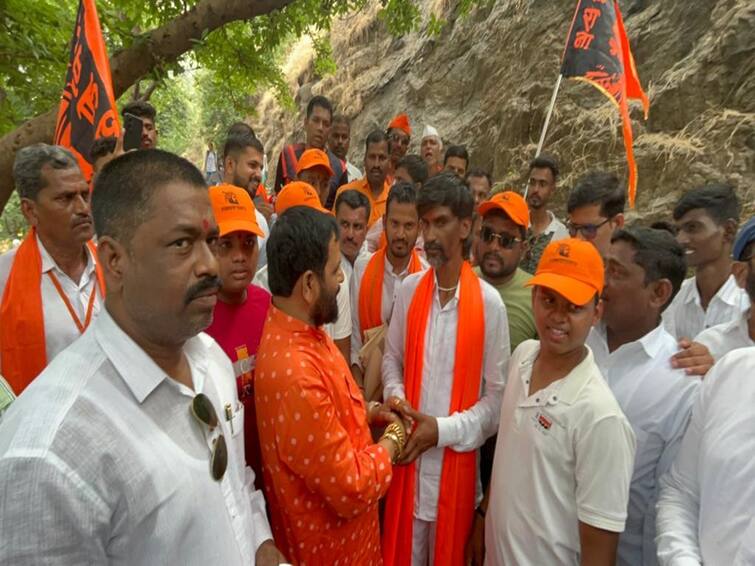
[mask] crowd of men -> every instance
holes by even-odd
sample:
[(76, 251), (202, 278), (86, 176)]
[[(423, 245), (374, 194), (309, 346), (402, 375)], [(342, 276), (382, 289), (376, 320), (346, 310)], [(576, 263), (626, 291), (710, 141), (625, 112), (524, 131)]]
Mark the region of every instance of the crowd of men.
[[(220, 155), (209, 147), (202, 172), (185, 159), (159, 149), (155, 108), (141, 101), (123, 109), (143, 120), (142, 148), (124, 153), (119, 138), (97, 140), (92, 151), (96, 174), (89, 185), (70, 151), (41, 143), (17, 151), (13, 176), (30, 232), (20, 245), (0, 257), (0, 564), (34, 564), (561, 565), (755, 565), (755, 310), (755, 218), (743, 219), (735, 188), (715, 182), (684, 192), (667, 220), (627, 223), (625, 188), (614, 174), (588, 171), (569, 189), (559, 186), (559, 162), (543, 154), (530, 162), (526, 198), (513, 190), (494, 191), (490, 173), (473, 166), (463, 145), (447, 146), (436, 128), (426, 124), (414, 155), (411, 121), (405, 113), (365, 137), (362, 168), (348, 161), (351, 123), (317, 95), (306, 106), (304, 141), (282, 148), (271, 191), (262, 186), (265, 149), (251, 127), (241, 121), (230, 127)], [(556, 192), (567, 191), (567, 219), (559, 220), (550, 207)]]

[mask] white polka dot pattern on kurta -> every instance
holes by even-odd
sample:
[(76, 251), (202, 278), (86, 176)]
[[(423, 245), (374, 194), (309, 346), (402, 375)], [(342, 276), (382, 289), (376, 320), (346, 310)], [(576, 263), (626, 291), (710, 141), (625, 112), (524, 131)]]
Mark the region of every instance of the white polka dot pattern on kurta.
[(381, 564), (377, 503), (387, 490), (392, 476), (388, 451), (373, 443), (366, 421), (366, 410), (361, 394), (337, 348), (325, 333), (288, 316), (271, 306), (259, 351), (270, 354), (259, 358), (255, 388), (260, 437), (272, 527), (278, 547), (286, 551), (288, 560), (297, 564)]

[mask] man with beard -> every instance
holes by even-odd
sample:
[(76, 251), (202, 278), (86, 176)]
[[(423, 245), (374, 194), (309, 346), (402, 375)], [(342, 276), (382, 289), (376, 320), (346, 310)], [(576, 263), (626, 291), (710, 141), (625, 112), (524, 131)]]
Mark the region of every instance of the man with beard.
[(482, 203), (478, 210), (482, 220), (482, 226), (476, 246), (475, 257), (479, 258), (479, 264), (474, 271), (479, 274), (498, 291), (506, 307), (512, 351), (523, 341), (537, 338), (531, 302), (531, 288), (524, 285), (531, 276), (518, 267), (526, 248), (526, 234), (529, 227), (529, 213), (526, 201), (518, 194), (511, 191), (495, 194), (489, 201)]
[(555, 192), (559, 174), (558, 164), (554, 157), (542, 154), (530, 162), (529, 168), (528, 185), (526, 196), (530, 214), (531, 228), (527, 251), (521, 264), (523, 270), (531, 274), (535, 272), (541, 255), (546, 246), (552, 241), (556, 241), (569, 237), (568, 232), (564, 224), (558, 220), (548, 206), (549, 201)]
[(326, 201), (327, 208), (332, 208), (337, 189), (348, 182), (346, 163), (325, 147), (330, 133), (333, 110), (331, 103), (326, 97), (317, 94), (308, 103), (304, 121), (305, 137), (305, 143), (301, 143), (286, 145), (282, 150), (278, 160), (274, 190), (276, 195), (286, 185), (295, 180), (298, 162), (303, 152), (308, 149), (318, 149), (327, 153), (331, 168), (334, 173), (330, 179), (329, 192)]
[(120, 113), (125, 117), (128, 113), (142, 120), (142, 130), (139, 150), (155, 148), (157, 144), (158, 132), (156, 125), (156, 109), (149, 102), (143, 101), (134, 101), (125, 105)]
[(357, 259), (363, 255), (368, 255), (363, 246), (367, 232), (367, 224), (370, 214), (370, 202), (364, 194), (355, 190), (348, 190), (340, 193), (335, 204), (335, 216), (339, 226), (340, 240), (340, 247), (342, 258), (341, 264), (345, 275), (351, 285), (354, 267)]
[(342, 114), (338, 114), (333, 117), (330, 133), (328, 139), (328, 149), (344, 162), (346, 162), (348, 182), (356, 181), (362, 177), (362, 172), (353, 164), (347, 160), (347, 156), (350, 145), (350, 122), (349, 118)]
[[(235, 186), (244, 189), (254, 200), (262, 177), (262, 171), (264, 164), (264, 148), (259, 140), (251, 134), (244, 133), (229, 135), (224, 145), (223, 154), (224, 169), (223, 174), (223, 185)], [(262, 229), (263, 235), (259, 241), (259, 254), (258, 265), (263, 268), (267, 262), (265, 242), (269, 232), (268, 224), (264, 215), (255, 207), (254, 212), (258, 226)]]
[(366, 400), (370, 401), (382, 398), (380, 371), (383, 349), (382, 340), (370, 360), (361, 360), (360, 355), (367, 332), (388, 323), (391, 317), (394, 302), (402, 282), (408, 275), (426, 270), (427, 265), (414, 248), (419, 231), (419, 221), (416, 204), (417, 195), (413, 185), (406, 183), (397, 183), (391, 189), (387, 200), (384, 221), (387, 245), (370, 256), (363, 256), (355, 263), (351, 300), (352, 327), (351, 346), (352, 373), (364, 391)]
[(75, 157), (65, 147), (37, 144), (19, 150), (15, 158), (13, 175), (21, 204), (21, 210), (31, 229), (21, 245), (0, 256), (0, 294), (2, 301), (0, 312), (0, 341), (1, 371), (18, 396), (56, 356), (82, 334), (99, 312), (105, 291), (104, 282), (92, 239), (93, 227), (89, 201), (90, 190), (81, 173)]
[(387, 180), (387, 176), (390, 164), (388, 139), (385, 133), (375, 130), (368, 135), (365, 144), (365, 155), (364, 159), (365, 177), (357, 181), (343, 186), (338, 190), (339, 194), (344, 191), (353, 189), (362, 192), (369, 199), (371, 211), (368, 228), (372, 226), (375, 222), (385, 214), (385, 206), (390, 186)]
[(396, 469), (387, 500), (384, 518), (383, 554), (386, 565), (407, 564), (410, 556), (413, 565), (463, 563), (465, 543), (471, 526), (475, 507), (482, 494), (477, 469), (477, 450), (495, 431), (504, 383), (504, 369), (509, 356), (509, 339), (505, 308), (498, 292), (476, 276), (464, 258), (468, 250), (474, 207), (473, 199), (466, 187), (455, 175), (441, 174), (429, 179), (416, 199), (427, 259), (432, 269), (408, 276), (399, 289), (386, 338), (386, 350), (382, 371), (384, 394), (389, 404), (414, 422), (406, 449), (399, 462), (406, 465)]
[(679, 340), (693, 338), (706, 328), (740, 318), (750, 305), (747, 295), (736, 283), (732, 270), (731, 252), (739, 221), (740, 203), (734, 190), (730, 185), (710, 184), (689, 191), (681, 197), (673, 212), (674, 220), (678, 229), (677, 240), (684, 248), (688, 266), (695, 268), (695, 276), (685, 280), (677, 296), (664, 314), (664, 322), (669, 332)]
[(679, 290), (686, 271), (683, 250), (669, 232), (642, 227), (634, 227), (615, 231), (605, 259), (605, 283), (602, 295), (604, 313), (601, 321), (590, 332), (586, 344), (590, 347), (597, 365), (633, 429), (636, 439), (636, 455), (630, 487), (626, 526), (619, 538), (617, 562), (618, 566), (656, 565), (655, 524), (655, 509), (658, 479), (668, 470), (675, 456), (690, 417), (691, 410), (697, 396), (700, 381), (671, 366), (668, 359), (678, 350), (676, 341), (661, 325), (661, 314)]
[(0, 491), (0, 564), (241, 564), (278, 565), (283, 558), (272, 543), (262, 494), (251, 487), (252, 475), (243, 458), (243, 411), (239, 406), (231, 363), (213, 339), (200, 332), (210, 323), (220, 283), (213, 249), (218, 232), (202, 173), (188, 161), (167, 152), (153, 149), (128, 153), (110, 162), (97, 177), (92, 204), (99, 256), (107, 286), (105, 307), (88, 332), (59, 355), (4, 415), (0, 430), (0, 478), (23, 478)]
[(387, 127), (386, 134), (388, 138), (389, 144), (390, 163), (389, 170), (389, 184), (393, 184), (393, 177), (398, 163), (407, 153), (411, 140), (412, 129), (410, 124), (408, 114), (402, 113), (393, 118)]
[(255, 219), (253, 203), (248, 193), (241, 188), (229, 186), (219, 186), (209, 188), (210, 199), (219, 231), (219, 235), (215, 251), (221, 283), (211, 325), (206, 330), (207, 334), (214, 338), (232, 362), (236, 380), (238, 396), (244, 407), (244, 430), (246, 463), (254, 470), (256, 487), (262, 490), (262, 474), (254, 402), (254, 379), (255, 362), (262, 329), (270, 303), (270, 294), (264, 289), (251, 283), (255, 273), (259, 253), (258, 240), (263, 234)]
[[(751, 306), (749, 311), (745, 311), (738, 317), (728, 322), (713, 326), (703, 331), (695, 338), (695, 342), (699, 343), (705, 346), (716, 361), (732, 350), (746, 347), (755, 346), (755, 309)], [(748, 296), (751, 305), (755, 304), (755, 217), (752, 217), (742, 228), (734, 244), (732, 255), (734, 261), (732, 271), (738, 286), (744, 289)]]
[[(307, 207), (296, 206), (279, 216), (269, 239), (270, 254), (269, 275), (273, 298), (268, 318), (264, 326), (256, 377), (256, 404), (265, 476), (275, 539), (293, 564), (377, 564), (380, 560), (378, 501), (387, 491), (393, 472), (392, 463), (402, 452), (407, 437), (401, 419), (378, 403), (366, 407), (360, 391), (350, 375), (348, 365), (321, 326), (338, 317), (337, 296), (342, 275), (338, 239), (338, 227), (333, 217)], [(373, 442), (369, 427), (390, 423), (378, 443)]]
[(444, 158), (444, 170), (453, 173), (460, 179), (464, 180), (469, 164), (469, 155), (465, 146), (461, 145), (451, 145), (446, 151)]
[(428, 176), (431, 177), (439, 173), (443, 170), (442, 156), (443, 146), (443, 141), (437, 129), (430, 125), (426, 125), (423, 131), (420, 148), (420, 152), (422, 159), (426, 162), (428, 171)]
[(481, 203), (489, 199), (492, 188), (492, 179), (490, 173), (480, 168), (472, 168), (466, 175), (466, 183), (473, 196), (476, 207), (479, 207)]

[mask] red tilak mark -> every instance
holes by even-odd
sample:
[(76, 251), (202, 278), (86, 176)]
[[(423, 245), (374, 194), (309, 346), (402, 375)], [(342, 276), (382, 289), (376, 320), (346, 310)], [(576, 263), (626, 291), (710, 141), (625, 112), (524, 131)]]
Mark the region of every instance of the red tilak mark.
[(203, 219), (202, 222), (204, 230), (208, 230), (210, 225), (209, 221), (207, 219)]

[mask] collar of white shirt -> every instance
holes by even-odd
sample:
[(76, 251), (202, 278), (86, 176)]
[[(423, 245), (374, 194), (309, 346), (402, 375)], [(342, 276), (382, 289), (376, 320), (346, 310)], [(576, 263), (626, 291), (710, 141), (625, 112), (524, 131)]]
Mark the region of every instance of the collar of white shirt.
[[(167, 375), (141, 347), (117, 325), (105, 307), (101, 312), (94, 324), (95, 336), (100, 346), (130, 390), (140, 404), (166, 379), (171, 379)], [(186, 341), (183, 349), (190, 361), (191, 367), (197, 370), (192, 376), (195, 381), (194, 386), (195, 391), (202, 391), (204, 378), (207, 370), (207, 360), (210, 354), (198, 335)], [(192, 395), (191, 391), (185, 390), (185, 394)], [(179, 386), (182, 390), (186, 388)]]
[[(741, 299), (741, 290), (737, 284), (733, 275), (730, 275), (726, 281), (716, 293), (712, 300), (719, 300), (731, 306), (739, 306)], [(696, 277), (689, 278), (690, 292), (685, 296), (684, 301), (687, 304), (693, 303), (697, 305), (701, 305), (700, 295), (696, 283)]]
[(654, 359), (658, 354), (664, 344), (662, 337), (667, 332), (661, 323), (638, 340), (629, 343), (623, 344), (613, 352), (608, 352), (607, 333), (607, 329), (604, 321), (601, 321), (593, 328), (605, 346), (607, 355), (616, 352), (620, 349), (630, 347), (634, 344), (639, 345), (649, 359)]
[[(581, 391), (588, 382), (595, 371), (595, 364), (592, 352), (589, 347), (585, 346), (587, 351), (585, 356), (581, 362), (576, 366), (563, 378), (552, 383), (542, 391), (547, 394), (557, 391), (557, 395), (550, 395), (553, 402), (559, 401), (571, 405), (577, 400)], [(540, 351), (540, 347), (536, 347), (521, 360), (520, 365), (523, 367), (530, 366), (530, 371), (520, 371), (520, 377), (524, 380), (531, 381), (531, 369)], [(529, 386), (525, 385), (525, 390), (529, 392)], [(527, 404), (525, 400), (521, 405), (523, 406)], [(527, 398), (532, 397), (528, 393)]]
[[(37, 236), (37, 242), (41, 258), (42, 274), (46, 273), (54, 269), (63, 274), (63, 272), (49, 253), (44, 246), (38, 235)], [(95, 260), (89, 246), (84, 246), (87, 254), (87, 264), (83, 273), (89, 278), (95, 269)]]

